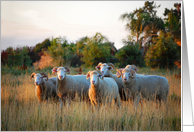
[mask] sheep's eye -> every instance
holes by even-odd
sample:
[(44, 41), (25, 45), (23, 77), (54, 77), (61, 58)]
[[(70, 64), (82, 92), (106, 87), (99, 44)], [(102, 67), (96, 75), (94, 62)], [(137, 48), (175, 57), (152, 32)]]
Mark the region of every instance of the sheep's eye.
[(102, 77), (102, 75), (98, 75), (98, 77)]

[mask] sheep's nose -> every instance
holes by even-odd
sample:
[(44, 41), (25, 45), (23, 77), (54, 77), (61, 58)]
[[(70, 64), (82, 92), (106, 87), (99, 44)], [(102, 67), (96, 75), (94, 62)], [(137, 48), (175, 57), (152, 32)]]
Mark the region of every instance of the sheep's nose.
[(124, 78), (124, 81), (127, 81), (127, 78)]
[(104, 71), (101, 72), (104, 73)]
[(38, 82), (35, 82), (36, 85), (38, 85)]
[(92, 81), (92, 84), (96, 83), (94, 82), (96, 81)]
[(62, 76), (59, 76), (59, 79), (62, 79)]

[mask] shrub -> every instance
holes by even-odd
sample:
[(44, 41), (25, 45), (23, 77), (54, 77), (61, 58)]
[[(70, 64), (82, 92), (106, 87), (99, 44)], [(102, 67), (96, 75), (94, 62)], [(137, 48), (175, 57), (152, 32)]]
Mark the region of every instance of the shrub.
[(175, 62), (178, 58), (179, 54), (176, 42), (172, 39), (172, 35), (171, 37), (169, 33), (166, 34), (162, 32), (161, 31), (158, 37), (159, 38), (153, 39), (153, 42), (155, 42), (155, 44), (152, 44), (146, 53), (145, 58), (145, 62), (146, 66), (151, 67), (165, 67), (172, 68), (174, 65), (174, 60)]

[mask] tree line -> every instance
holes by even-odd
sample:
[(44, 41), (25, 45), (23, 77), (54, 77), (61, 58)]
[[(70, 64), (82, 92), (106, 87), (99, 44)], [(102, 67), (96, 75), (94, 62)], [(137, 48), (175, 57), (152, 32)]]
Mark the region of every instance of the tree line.
[(180, 11), (181, 3), (175, 3), (173, 9), (165, 9), (163, 14), (165, 18), (163, 19), (156, 15), (157, 9), (161, 7), (153, 1), (152, 2), (146, 1), (144, 4), (144, 6), (129, 13), (125, 13), (120, 15), (119, 19), (126, 23), (125, 26), (126, 30), (130, 33), (126, 38), (122, 40), (124, 45), (121, 49), (116, 49), (113, 42), (110, 42), (105, 36), (98, 32), (93, 36), (86, 36), (79, 39), (75, 42), (68, 42), (65, 37), (58, 37), (50, 39), (48, 38), (42, 42), (37, 44), (33, 47), (26, 46), (18, 48), (9, 47), (1, 52), (1, 64), (9, 66), (18, 66), (25, 65), (29, 67), (33, 65), (34, 62), (39, 61), (42, 55), (46, 53), (51, 57), (54, 58), (53, 60), (56, 65), (63, 65), (68, 64), (72, 66), (79, 66), (83, 65), (87, 67), (95, 65), (100, 61), (107, 61), (115, 63), (116, 66), (122, 67), (128, 64), (135, 64), (139, 66), (158, 67), (166, 67), (170, 68), (174, 67), (175, 63), (174, 62), (181, 59), (181, 9)]

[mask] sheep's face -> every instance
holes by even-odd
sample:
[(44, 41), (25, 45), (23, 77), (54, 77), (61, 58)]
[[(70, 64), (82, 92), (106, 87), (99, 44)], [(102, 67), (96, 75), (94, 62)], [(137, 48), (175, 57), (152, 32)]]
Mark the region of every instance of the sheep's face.
[(40, 74), (38, 73), (34, 75), (35, 85), (37, 86), (42, 84), (43, 82), (43, 76)]
[(104, 76), (108, 76), (108, 71), (113, 69), (113, 67), (112, 66), (108, 66), (105, 62), (104, 64), (99, 65), (101, 66), (96, 66), (96, 69), (101, 71), (103, 77)]
[(57, 67), (56, 73), (57, 71), (57, 76), (59, 80), (63, 80), (66, 76), (66, 74), (68, 71), (63, 67), (59, 67), (58, 69)]
[(100, 74), (96, 71), (89, 71), (87, 74), (87, 79), (90, 78), (90, 81), (91, 85), (97, 86), (99, 81), (99, 77), (101, 79), (103, 79), (102, 75)]
[(131, 69), (126, 68), (122, 70), (117, 70), (117, 74), (116, 72), (118, 78), (120, 78), (121, 75), (122, 77), (123, 84), (124, 83), (130, 83), (130, 81), (136, 77), (136, 75), (135, 71)]

